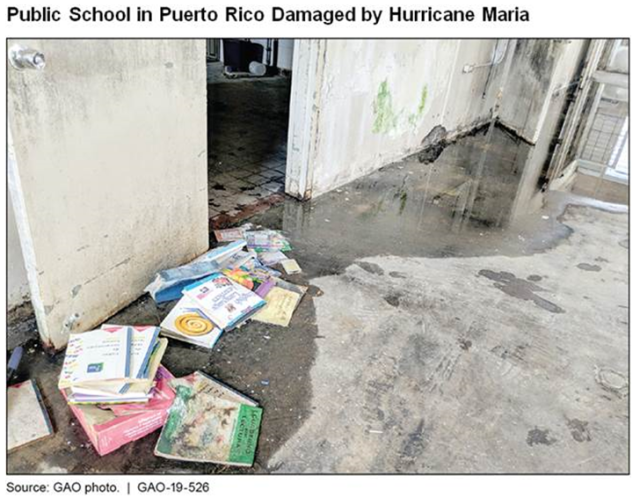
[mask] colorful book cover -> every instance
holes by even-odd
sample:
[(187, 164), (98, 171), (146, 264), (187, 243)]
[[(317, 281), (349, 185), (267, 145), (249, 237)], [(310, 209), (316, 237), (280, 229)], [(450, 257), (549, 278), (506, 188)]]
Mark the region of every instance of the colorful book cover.
[[(200, 376), (195, 383), (185, 382), (176, 384), (176, 395), (154, 452), (158, 456), (166, 458), (186, 461), (205, 462), (241, 466), (251, 466), (254, 460), (263, 410), (252, 401), (211, 378), (215, 386), (214, 391), (222, 391), (222, 396), (218, 396), (204, 389), (199, 390), (195, 387), (202, 382), (207, 382), (206, 378)], [(228, 396), (223, 392), (228, 389)], [(233, 401), (237, 399), (245, 402)]]
[(242, 268), (237, 268), (233, 269), (225, 269), (222, 273), (226, 276), (255, 293), (264, 298), (268, 291), (273, 285), (270, 276), (267, 274), (260, 274), (257, 272), (248, 271)]
[(249, 317), (266, 303), (260, 296), (220, 273), (217, 273), (185, 288), (183, 293), (201, 308), (206, 314), (220, 329), (225, 330), (231, 329)]
[(222, 334), (222, 330), (216, 326), (200, 307), (193, 302), (194, 301), (184, 295), (182, 298), (165, 318), (161, 324), (162, 333), (169, 337), (199, 346), (208, 348), (212, 348)]
[(245, 237), (247, 243), (247, 247), (254, 250), (258, 253), (269, 251), (269, 252), (278, 251), (286, 252), (291, 250), (291, 246), (285, 237), (277, 231), (273, 230), (260, 230), (258, 231), (250, 231), (246, 232)]
[(112, 331), (98, 329), (83, 333), (71, 334), (68, 343), (58, 387), (62, 389), (75, 385), (89, 385), (104, 382), (127, 379), (130, 375), (131, 356), (130, 352), (132, 335), (132, 330), (128, 327)]

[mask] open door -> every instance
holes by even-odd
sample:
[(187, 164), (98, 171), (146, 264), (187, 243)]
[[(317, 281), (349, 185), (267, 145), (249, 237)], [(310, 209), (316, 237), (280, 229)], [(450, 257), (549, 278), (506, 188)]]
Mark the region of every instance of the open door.
[(69, 332), (89, 330), (138, 297), (157, 270), (187, 262), (208, 248), (205, 40), (65, 40), (9, 40), (8, 48), (15, 64), (8, 67), (9, 186), (28, 275), (31, 297), (44, 345), (58, 350), (65, 346)]

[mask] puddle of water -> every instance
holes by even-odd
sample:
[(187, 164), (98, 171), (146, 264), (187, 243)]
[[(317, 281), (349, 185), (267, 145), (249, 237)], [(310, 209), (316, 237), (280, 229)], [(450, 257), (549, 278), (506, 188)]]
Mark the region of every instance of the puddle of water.
[(570, 233), (568, 228), (549, 217), (542, 218), (539, 212), (511, 222), (515, 201), (531, 146), (496, 126), (462, 138), (441, 151), (437, 158), (417, 154), (397, 163), (392, 164), (309, 202), (302, 203), (289, 199), (280, 207), (255, 218), (254, 222), (283, 230), (297, 249), (308, 252), (307, 262), (322, 275), (342, 269), (349, 262), (362, 257), (384, 254), (431, 257), (474, 256), (498, 254), (519, 255), (550, 247), (554, 242)]

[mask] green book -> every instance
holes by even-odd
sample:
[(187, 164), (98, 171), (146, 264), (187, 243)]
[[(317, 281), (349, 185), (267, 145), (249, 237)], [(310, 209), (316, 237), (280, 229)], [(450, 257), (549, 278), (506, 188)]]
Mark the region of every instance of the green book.
[(167, 420), (163, 428), (155, 449), (155, 455), (170, 459), (240, 466), (251, 466), (254, 460), (263, 410), (252, 400), (200, 372), (175, 381), (176, 397), (169, 411)]

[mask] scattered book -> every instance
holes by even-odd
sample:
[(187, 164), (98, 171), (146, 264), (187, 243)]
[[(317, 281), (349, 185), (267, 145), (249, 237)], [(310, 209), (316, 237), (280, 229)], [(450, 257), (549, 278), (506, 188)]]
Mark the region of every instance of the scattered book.
[(167, 339), (159, 339), (160, 327), (150, 326), (127, 326), (106, 324), (100, 329), (71, 335), (68, 345), (58, 387), (65, 392), (65, 396), (69, 404), (100, 404), (146, 402), (150, 399), (156, 373), (168, 344)]
[(232, 242), (244, 239), (246, 231), (252, 228), (252, 224), (247, 224), (236, 228), (222, 229), (214, 230), (214, 235), (217, 242)]
[(221, 270), (226, 267), (226, 263), (246, 246), (246, 242), (242, 239), (229, 244), (210, 250), (190, 263), (179, 267), (160, 271), (155, 278), (145, 289), (157, 303), (180, 299), (184, 287)]
[(262, 410), (256, 402), (225, 385), (198, 371), (185, 378), (177, 379), (172, 383), (175, 388), (176, 395), (155, 449), (155, 455), (169, 459), (239, 466), (251, 466), (254, 460), (262, 415)]
[(185, 288), (183, 293), (204, 311), (209, 318), (222, 330), (228, 330), (232, 329), (250, 317), (259, 309), (266, 304), (262, 298), (250, 290), (225, 276), (221, 273), (217, 273)]
[(214, 324), (201, 308), (194, 303), (190, 298), (184, 296), (164, 319), (161, 324), (162, 334), (174, 339), (207, 348), (212, 348), (222, 334), (222, 330)]
[(259, 254), (259, 258), (262, 264), (269, 266), (275, 265), (283, 260), (288, 259), (286, 255), (280, 251), (270, 251), (268, 252), (262, 252)]
[(265, 323), (286, 327), (288, 326), (295, 311), (307, 288), (303, 286), (296, 285), (274, 277), (275, 287), (271, 289), (265, 298), (267, 304), (257, 313), (253, 317), (254, 320)]
[(292, 275), (290, 274), (295, 274), (303, 272), (302, 271), (302, 270), (298, 264), (294, 259), (285, 259), (280, 261), (280, 263), (287, 274)]
[(279, 232), (275, 230), (259, 230), (257, 231), (247, 231), (245, 234), (245, 238), (248, 248), (256, 251), (257, 253), (269, 251), (281, 251), (285, 252), (291, 250), (291, 246), (285, 237)]
[(18, 384), (7, 386), (7, 450), (11, 451), (34, 441), (53, 435), (53, 430), (50, 419), (35, 381), (29, 380)]

